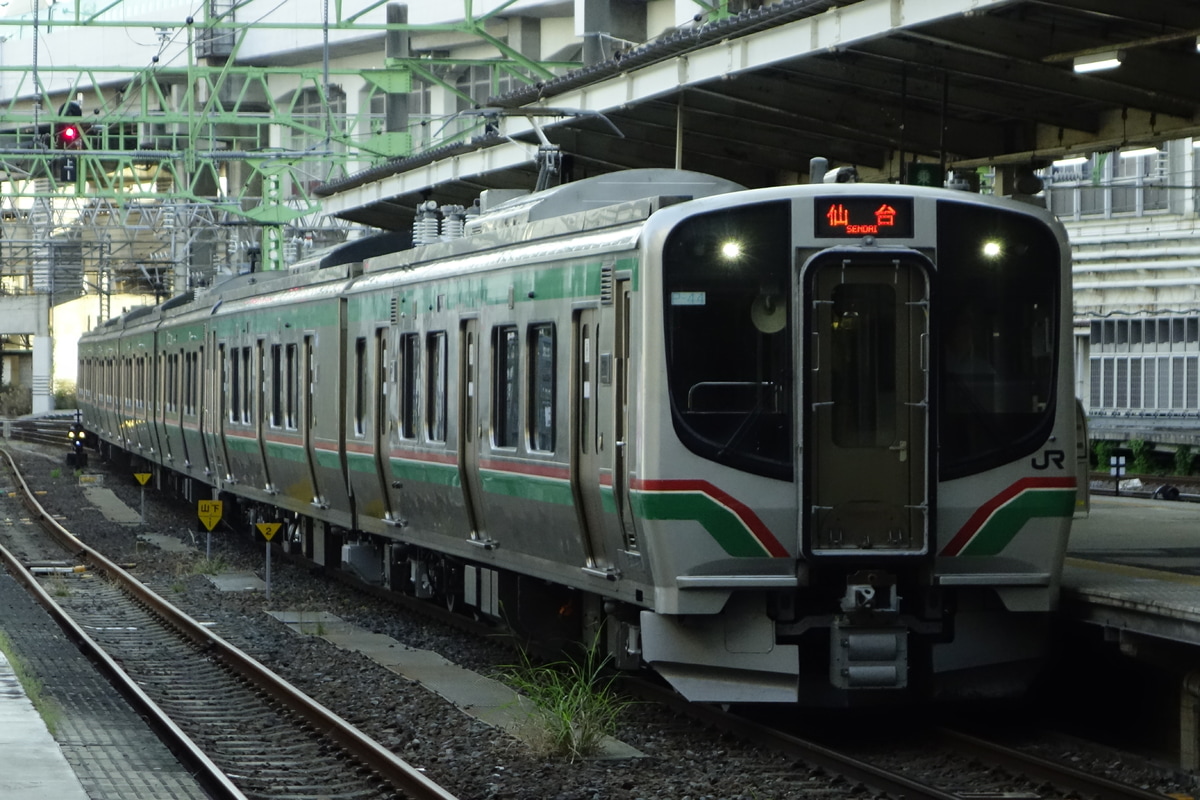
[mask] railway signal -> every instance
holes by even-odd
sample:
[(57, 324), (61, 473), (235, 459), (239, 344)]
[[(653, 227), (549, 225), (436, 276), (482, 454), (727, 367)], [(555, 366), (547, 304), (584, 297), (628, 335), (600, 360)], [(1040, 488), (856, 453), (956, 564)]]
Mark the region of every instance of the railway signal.
[[(59, 115), (68, 119), (53, 124), (51, 147), (56, 150), (75, 151), (82, 149), (84, 141), (82, 126), (72, 118), (82, 117), (82, 109), (78, 102), (71, 101), (62, 105), (59, 110)], [(67, 155), (58, 160), (58, 178), (64, 182), (75, 182), (78, 177), (78, 164), (76, 155)]]

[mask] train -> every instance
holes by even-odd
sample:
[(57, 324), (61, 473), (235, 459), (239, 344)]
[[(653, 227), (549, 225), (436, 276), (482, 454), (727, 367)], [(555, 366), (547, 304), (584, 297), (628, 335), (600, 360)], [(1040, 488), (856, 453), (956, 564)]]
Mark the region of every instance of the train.
[(118, 316), (85, 333), (79, 343), (78, 398), (84, 426), (106, 460), (121, 459), (192, 500), (224, 499), (227, 521), (282, 523), (273, 545), (372, 584), (438, 602), (549, 641), (592, 641), (618, 669), (650, 669), (693, 702), (841, 706), (1015, 697), (1030, 689), (1046, 659), (1077, 488), (1069, 249), (1062, 225), (1035, 204), (944, 188), (828, 181), (750, 189), (703, 173), (651, 168), (597, 175), (535, 193), (485, 192), (474, 209), (425, 207), (412, 232), (354, 240), (286, 270), (249, 272)]

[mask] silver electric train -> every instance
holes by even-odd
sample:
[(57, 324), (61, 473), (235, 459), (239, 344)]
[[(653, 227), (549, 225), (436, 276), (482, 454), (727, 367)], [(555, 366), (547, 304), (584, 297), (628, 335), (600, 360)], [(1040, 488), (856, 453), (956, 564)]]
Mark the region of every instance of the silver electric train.
[(83, 422), (107, 458), (123, 458), (191, 499), (224, 499), (237, 523), (284, 522), (283, 546), (327, 567), (351, 570), (366, 581), (471, 610), (538, 637), (600, 641), (619, 668), (649, 667), (696, 702), (838, 705), (1013, 696), (1028, 687), (1044, 657), (1076, 494), (1069, 253), (1064, 231), (1047, 212), (1028, 204), (936, 188), (857, 183), (797, 185), (751, 190), (700, 173), (640, 170), (595, 177), (499, 203), (484, 196), (479, 215), (423, 215), (409, 247), (390, 239), (355, 241), (289, 270), (242, 275), (112, 319), (81, 337), (78, 393)]

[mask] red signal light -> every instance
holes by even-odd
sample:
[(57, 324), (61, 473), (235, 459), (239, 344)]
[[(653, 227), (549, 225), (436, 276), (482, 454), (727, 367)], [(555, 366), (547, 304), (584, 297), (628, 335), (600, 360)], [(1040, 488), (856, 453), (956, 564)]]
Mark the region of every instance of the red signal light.
[(69, 144), (75, 142), (79, 136), (79, 131), (77, 127), (70, 125), (63, 127), (61, 133), (61, 137), (64, 143)]

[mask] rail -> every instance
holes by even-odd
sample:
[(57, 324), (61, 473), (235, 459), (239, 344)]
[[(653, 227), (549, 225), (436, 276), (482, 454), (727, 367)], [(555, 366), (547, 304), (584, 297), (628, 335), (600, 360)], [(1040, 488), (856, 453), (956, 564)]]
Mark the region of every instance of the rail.
[[(305, 719), (396, 788), (415, 800), (457, 800), (453, 795), (426, 777), (422, 773), (286, 682), (249, 656), (197, 622), (166, 600), (149, 589), (120, 566), (72, 535), (44, 509), (31, 492), (8, 452), (0, 451), (17, 482), (25, 503), (58, 541), (75, 552), (84, 554), (95, 568), (103, 571), (148, 609), (267, 694), (282, 706)], [(228, 781), (218, 771), (211, 779)], [(223, 797), (241, 797), (240, 793), (217, 795)]]
[(23, 417), (15, 419), (0, 419), (0, 436), (7, 440), (54, 446), (62, 446), (65, 452), (68, 445), (68, 433), (75, 421), (75, 412), (60, 412), (62, 416)]

